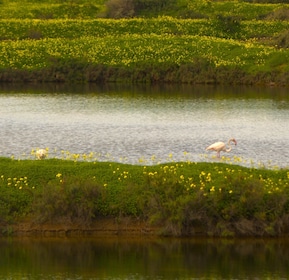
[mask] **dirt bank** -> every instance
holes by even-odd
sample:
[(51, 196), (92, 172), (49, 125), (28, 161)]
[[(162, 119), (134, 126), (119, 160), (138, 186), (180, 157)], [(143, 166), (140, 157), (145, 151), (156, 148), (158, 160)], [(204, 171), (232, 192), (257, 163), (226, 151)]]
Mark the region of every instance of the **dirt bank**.
[(151, 226), (147, 223), (136, 219), (126, 218), (122, 218), (121, 221), (117, 219), (100, 219), (93, 222), (88, 225), (79, 224), (66, 222), (60, 223), (50, 223), (40, 224), (33, 222), (28, 221), (12, 224), (5, 224), (0, 225), (0, 236), (31, 236), (54, 237), (70, 237), (79, 236), (124, 235), (159, 235), (160, 231), (160, 228)]

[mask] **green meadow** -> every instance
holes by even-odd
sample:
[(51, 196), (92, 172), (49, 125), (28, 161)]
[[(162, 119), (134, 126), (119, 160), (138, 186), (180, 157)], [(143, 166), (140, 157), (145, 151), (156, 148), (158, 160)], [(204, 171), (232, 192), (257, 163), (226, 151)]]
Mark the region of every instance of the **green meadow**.
[(157, 234), (169, 236), (190, 236), (202, 229), (203, 235), (208, 236), (230, 237), (239, 236), (282, 236), (288, 232), (289, 220), (289, 169), (244, 167), (233, 163), (219, 163), (193, 162), (189, 161), (177, 162), (172, 161), (161, 164), (145, 164), (133, 165), (107, 161), (101, 162), (93, 159), (92, 155), (74, 155), (71, 159), (63, 158), (49, 158), (45, 160), (0, 158), (0, 188), (1, 192), (0, 201), (0, 221), (1, 235), (13, 234), (10, 227), (24, 221), (34, 224), (76, 224), (88, 228), (94, 221), (105, 218), (121, 221), (126, 218), (136, 219), (158, 228)]
[(210, 1), (200, 0), (152, 1), (138, 0), (129, 16), (123, 11), (126, 1), (117, 0), (105, 1), (15, 1), (0, 2), (0, 49), (1, 53), (0, 66), (0, 80), (6, 82), (24, 81), (31, 82), (111, 82), (174, 83), (257, 84), (288, 84), (289, 56), (288, 45), (289, 5), (282, 3), (269, 4), (251, 3), (243, 1)]

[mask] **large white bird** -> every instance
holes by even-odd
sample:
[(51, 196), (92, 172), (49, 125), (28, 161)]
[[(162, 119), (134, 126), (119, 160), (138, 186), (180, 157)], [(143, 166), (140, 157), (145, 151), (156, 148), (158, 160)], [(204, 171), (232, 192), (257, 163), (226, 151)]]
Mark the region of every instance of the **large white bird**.
[(220, 153), (221, 151), (226, 152), (230, 152), (232, 148), (231, 146), (231, 142), (232, 142), (236, 145), (237, 145), (237, 141), (233, 138), (229, 139), (229, 140), (227, 144), (228, 146), (228, 148), (227, 148), (225, 143), (223, 142), (217, 142), (207, 147), (206, 150), (210, 150), (215, 151), (217, 152), (217, 156), (218, 158), (220, 157)]
[(45, 149), (37, 149), (36, 153), (35, 154), (37, 158), (37, 159), (41, 160), (46, 158), (47, 154), (47, 150)]

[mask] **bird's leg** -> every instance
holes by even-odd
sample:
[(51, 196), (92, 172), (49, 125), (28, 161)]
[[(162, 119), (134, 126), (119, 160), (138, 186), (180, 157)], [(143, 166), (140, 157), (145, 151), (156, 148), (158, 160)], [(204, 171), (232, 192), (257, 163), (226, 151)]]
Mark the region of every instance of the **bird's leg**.
[(220, 158), (220, 151), (218, 151), (217, 154), (217, 158)]

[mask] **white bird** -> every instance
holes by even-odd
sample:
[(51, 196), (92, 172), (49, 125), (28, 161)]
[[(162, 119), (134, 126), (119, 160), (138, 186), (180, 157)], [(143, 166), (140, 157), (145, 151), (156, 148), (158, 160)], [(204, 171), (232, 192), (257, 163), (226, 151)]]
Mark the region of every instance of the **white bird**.
[(37, 159), (42, 160), (40, 159), (45, 159), (47, 155), (47, 150), (45, 149), (37, 149), (36, 153), (35, 154), (37, 158)]
[(229, 140), (227, 144), (228, 146), (228, 148), (227, 148), (225, 143), (223, 142), (217, 142), (207, 147), (206, 150), (210, 150), (215, 151), (217, 152), (217, 156), (218, 158), (220, 157), (220, 153), (221, 151), (226, 152), (230, 152), (232, 148), (230, 144), (232, 142), (236, 145), (237, 145), (237, 141), (233, 138), (229, 139)]

